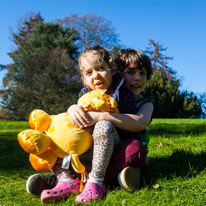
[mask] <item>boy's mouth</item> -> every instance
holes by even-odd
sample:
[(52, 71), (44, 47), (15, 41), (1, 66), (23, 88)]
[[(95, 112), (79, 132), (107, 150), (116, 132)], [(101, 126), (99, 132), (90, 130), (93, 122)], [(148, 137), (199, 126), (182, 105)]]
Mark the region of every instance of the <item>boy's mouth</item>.
[(141, 85), (137, 84), (134, 84), (129, 86), (134, 89), (138, 89), (141, 88)]

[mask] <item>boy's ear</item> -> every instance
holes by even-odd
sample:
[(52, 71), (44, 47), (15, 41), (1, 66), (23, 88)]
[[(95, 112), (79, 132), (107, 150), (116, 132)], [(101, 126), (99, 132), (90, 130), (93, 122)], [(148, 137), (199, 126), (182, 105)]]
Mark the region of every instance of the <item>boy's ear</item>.
[(115, 75), (117, 71), (116, 70), (112, 70), (112, 76), (114, 76)]

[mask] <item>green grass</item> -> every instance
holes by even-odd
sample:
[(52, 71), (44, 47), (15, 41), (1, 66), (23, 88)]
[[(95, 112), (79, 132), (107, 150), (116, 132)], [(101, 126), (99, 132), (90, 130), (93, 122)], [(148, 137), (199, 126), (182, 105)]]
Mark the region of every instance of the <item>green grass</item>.
[[(184, 205), (188, 206), (193, 205), (206, 205), (206, 120), (192, 119), (154, 119), (149, 128), (150, 136), (151, 140), (149, 146), (149, 166), (147, 171), (144, 176), (144, 187), (138, 190), (127, 192), (122, 189), (108, 190), (106, 199), (93, 205), (129, 205), (146, 205)], [(25, 184), (28, 177), (35, 172), (30, 165), (28, 158), (29, 156), (19, 145), (17, 141), (17, 133), (29, 127), (27, 122), (0, 122), (0, 206), (15, 205), (29, 205), (42, 205), (40, 199), (26, 193)], [(58, 205), (74, 205), (75, 195), (68, 199), (57, 204)]]

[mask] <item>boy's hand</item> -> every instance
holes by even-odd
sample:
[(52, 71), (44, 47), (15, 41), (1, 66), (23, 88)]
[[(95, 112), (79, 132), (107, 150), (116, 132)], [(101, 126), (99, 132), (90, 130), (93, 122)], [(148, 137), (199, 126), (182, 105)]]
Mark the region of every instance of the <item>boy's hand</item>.
[(99, 118), (100, 116), (100, 112), (89, 111), (88, 114), (88, 121), (89, 119), (87, 126), (90, 127), (88, 126), (93, 126), (96, 122), (100, 120)]
[(77, 105), (74, 105), (70, 106), (68, 110), (67, 111), (69, 114), (70, 121), (76, 126), (81, 128), (88, 127), (89, 120), (87, 112), (86, 112), (82, 109), (86, 107), (89, 105), (85, 105), (81, 106), (76, 104)]

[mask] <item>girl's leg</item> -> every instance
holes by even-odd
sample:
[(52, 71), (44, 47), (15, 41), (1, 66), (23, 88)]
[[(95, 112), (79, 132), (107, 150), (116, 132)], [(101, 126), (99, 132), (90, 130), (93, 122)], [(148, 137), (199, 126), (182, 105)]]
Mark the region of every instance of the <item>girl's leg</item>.
[(49, 203), (55, 201), (62, 200), (60, 199), (66, 198), (73, 193), (79, 192), (80, 186), (80, 181), (76, 176), (72, 168), (66, 169), (62, 168), (62, 159), (58, 158), (56, 162), (52, 169), (52, 171), (55, 175), (57, 178), (58, 182), (56, 186), (53, 189), (45, 190), (41, 193), (41, 201), (44, 203)]
[(93, 141), (94, 139), (93, 151), (92, 168), (90, 173), (89, 174), (89, 179), (83, 191), (80, 195), (77, 196), (75, 201), (79, 203), (87, 203), (104, 197), (104, 191), (105, 189), (103, 184), (105, 174), (111, 158), (114, 148), (120, 141), (119, 137), (115, 129), (111, 123), (107, 121), (100, 121), (95, 124), (95, 125), (93, 133)]
[(103, 182), (106, 171), (112, 155), (115, 146), (120, 143), (120, 140), (118, 135), (115, 129), (111, 123), (107, 121), (101, 121), (97, 122), (94, 128), (93, 134), (94, 146), (93, 152), (92, 169), (89, 175), (90, 178), (102, 181)]
[(58, 181), (65, 181), (70, 182), (68, 181), (72, 180), (76, 178), (76, 176), (74, 171), (71, 166), (69, 169), (66, 169), (62, 168), (62, 163), (63, 159), (59, 158), (58, 158), (55, 164), (51, 170), (55, 175), (56, 176)]

